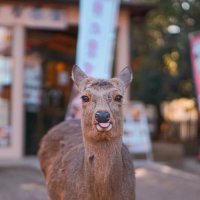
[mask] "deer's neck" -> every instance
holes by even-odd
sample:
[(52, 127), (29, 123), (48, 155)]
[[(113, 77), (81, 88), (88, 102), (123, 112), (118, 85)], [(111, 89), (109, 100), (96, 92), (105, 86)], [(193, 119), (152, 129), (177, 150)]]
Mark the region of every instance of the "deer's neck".
[(117, 188), (112, 188), (112, 191), (117, 190), (118, 186), (117, 184), (121, 182), (120, 178), (121, 179), (123, 171), (122, 170), (123, 168), (121, 151), (122, 145), (122, 139), (120, 138), (113, 141), (104, 141), (93, 143), (88, 143), (84, 141), (85, 148), (84, 163), (84, 173), (86, 177), (87, 183), (88, 184), (90, 185), (90, 189), (97, 195), (106, 194), (108, 195), (108, 190), (111, 191), (111, 187), (115, 186)]

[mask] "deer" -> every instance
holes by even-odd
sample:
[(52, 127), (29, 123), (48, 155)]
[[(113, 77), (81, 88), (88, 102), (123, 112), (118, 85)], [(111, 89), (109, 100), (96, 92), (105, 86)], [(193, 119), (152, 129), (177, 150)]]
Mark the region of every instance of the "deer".
[(116, 77), (109, 79), (96, 79), (86, 75), (76, 64), (72, 69), (72, 80), (80, 92), (82, 108), (81, 121), (76, 119), (72, 119), (62, 122), (51, 129), (48, 132), (42, 139), (38, 153), (38, 157), (42, 171), (44, 176), (49, 198), (51, 200), (135, 200), (135, 175), (132, 157), (127, 148), (122, 142), (123, 130), (123, 113), (124, 97), (126, 89), (129, 85), (132, 79), (132, 71), (126, 66)]

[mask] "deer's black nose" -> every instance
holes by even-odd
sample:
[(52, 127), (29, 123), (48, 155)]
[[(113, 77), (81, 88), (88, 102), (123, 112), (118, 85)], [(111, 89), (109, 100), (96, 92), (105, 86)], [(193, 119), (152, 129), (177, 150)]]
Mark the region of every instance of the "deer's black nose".
[(102, 111), (98, 111), (97, 113), (96, 111), (95, 118), (97, 121), (97, 122), (101, 123), (105, 123), (109, 121), (110, 120), (110, 116), (109, 112)]

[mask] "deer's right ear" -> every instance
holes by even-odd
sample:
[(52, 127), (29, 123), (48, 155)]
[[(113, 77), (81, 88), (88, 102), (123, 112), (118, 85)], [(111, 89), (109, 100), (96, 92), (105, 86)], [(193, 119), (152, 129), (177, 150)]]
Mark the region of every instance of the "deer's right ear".
[(76, 65), (74, 65), (72, 69), (72, 79), (78, 88), (80, 90), (81, 90), (81, 86), (84, 86), (82, 85), (84, 81), (84, 80), (88, 78), (88, 76)]

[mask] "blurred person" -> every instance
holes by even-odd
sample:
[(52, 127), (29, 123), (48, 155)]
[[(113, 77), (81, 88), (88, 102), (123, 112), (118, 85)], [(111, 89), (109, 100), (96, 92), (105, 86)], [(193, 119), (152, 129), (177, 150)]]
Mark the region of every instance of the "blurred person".
[(199, 110), (198, 117), (198, 148), (197, 161), (199, 161), (200, 163), (200, 112)]
[(69, 108), (66, 114), (65, 120), (74, 119), (80, 119), (81, 117), (81, 97), (79, 93), (72, 99), (72, 100), (70, 104), (69, 103)]
[(200, 149), (199, 152), (197, 156), (197, 161), (199, 161), (200, 163)]
[[(200, 134), (198, 130), (198, 151), (196, 159), (197, 157), (197, 161), (199, 161), (200, 163)], [(198, 128), (199, 128), (199, 127), (198, 126)]]

